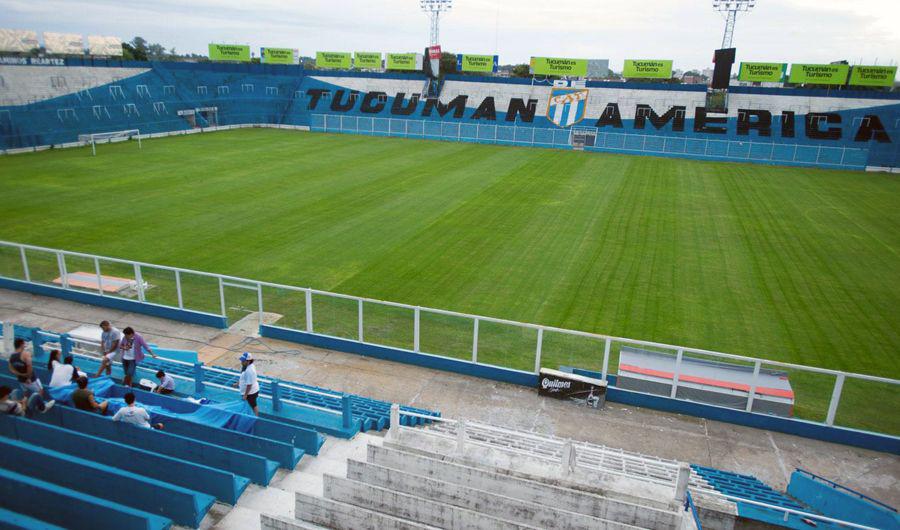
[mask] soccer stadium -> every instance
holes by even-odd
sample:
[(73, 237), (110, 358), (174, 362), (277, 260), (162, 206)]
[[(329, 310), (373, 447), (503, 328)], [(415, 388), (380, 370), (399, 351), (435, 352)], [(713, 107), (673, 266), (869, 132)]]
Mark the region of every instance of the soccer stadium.
[[(766, 59), (739, 30), (776, 1), (718, 0), (683, 9), (716, 17), (717, 25), (702, 35), (705, 70), (649, 31), (632, 37), (667, 59), (599, 58), (559, 36), (555, 55), (505, 59), (502, 9), (528, 12), (533, 4), (497, 3), (494, 53), (466, 54), (479, 46), (447, 30), (480, 6), (448, 0), (421, 0), (402, 7), (418, 24), (403, 52), (347, 51), (326, 32), (313, 47), (267, 47), (267, 26), (253, 23), (193, 54), (111, 35), (119, 24), (140, 24), (146, 7), (117, 6), (103, 21), (91, 15), (100, 2), (46, 3), (33, 30), (28, 7), (12, 1), (0, 21), (0, 357), (0, 529), (601, 529), (732, 530), (769, 528), (900, 529), (900, 91), (893, 58), (796, 62), (816, 55), (814, 42)], [(834, 12), (826, 0), (804, 12), (825, 27)], [(284, 11), (314, 21), (321, 15), (311, 3)], [(900, 14), (887, 1), (878, 18)]]

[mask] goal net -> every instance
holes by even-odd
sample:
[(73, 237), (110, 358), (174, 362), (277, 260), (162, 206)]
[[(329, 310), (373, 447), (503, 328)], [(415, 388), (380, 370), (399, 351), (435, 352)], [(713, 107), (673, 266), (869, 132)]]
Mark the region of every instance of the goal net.
[(122, 141), (126, 141), (132, 138), (137, 138), (139, 149), (142, 149), (140, 130), (138, 129), (114, 131), (107, 132), (86, 134), (79, 135), (78, 140), (84, 144), (90, 144), (92, 148), (92, 154), (96, 156), (96, 145), (99, 143), (113, 143)]

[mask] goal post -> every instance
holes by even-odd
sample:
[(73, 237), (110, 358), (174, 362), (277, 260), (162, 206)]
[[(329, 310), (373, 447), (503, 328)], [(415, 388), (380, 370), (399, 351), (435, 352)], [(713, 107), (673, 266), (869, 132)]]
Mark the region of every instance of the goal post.
[(139, 149), (142, 149), (140, 129), (132, 129), (130, 130), (112, 131), (99, 133), (81, 134), (78, 138), (79, 142), (86, 144), (90, 143), (92, 150), (92, 155), (96, 157), (96, 147), (97, 143), (110, 143), (128, 140), (132, 138), (137, 138)]

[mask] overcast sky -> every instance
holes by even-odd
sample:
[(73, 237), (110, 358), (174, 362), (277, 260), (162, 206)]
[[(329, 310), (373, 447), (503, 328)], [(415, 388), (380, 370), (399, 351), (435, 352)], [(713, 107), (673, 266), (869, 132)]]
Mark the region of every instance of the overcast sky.
[[(420, 51), (428, 42), (428, 21), (416, 0), (145, 0), (140, 2), (116, 0), (0, 0), (0, 27), (116, 36), (129, 41), (135, 34), (179, 51), (206, 54), (208, 42), (249, 44), (258, 55), (260, 46), (299, 48), (302, 55), (312, 55), (317, 51)], [(577, 1), (515, 0), (455, 0), (452, 10), (441, 18), (441, 44), (446, 51), (476, 53), (498, 53), (502, 64), (526, 62), (531, 55), (610, 59), (612, 68), (619, 70), (625, 58), (674, 59), (676, 69), (710, 67), (712, 51), (720, 45), (725, 22), (707, 0), (584, 0)], [(826, 62), (843, 59), (865, 64), (896, 64), (900, 57), (900, 0), (758, 0), (755, 10), (739, 16), (735, 38), (739, 61)]]

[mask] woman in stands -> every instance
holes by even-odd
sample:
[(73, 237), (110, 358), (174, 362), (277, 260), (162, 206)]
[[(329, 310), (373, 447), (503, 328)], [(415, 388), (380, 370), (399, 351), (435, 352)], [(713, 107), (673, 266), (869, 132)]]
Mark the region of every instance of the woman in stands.
[(130, 327), (126, 327), (123, 331), (123, 336), (118, 345), (118, 348), (121, 354), (124, 376), (123, 384), (130, 387), (138, 365), (145, 358), (144, 351), (150, 354), (153, 358), (158, 358), (140, 334), (138, 334)]
[(245, 352), (239, 357), (242, 367), (242, 371), (238, 382), (232, 386), (238, 387), (243, 400), (246, 400), (253, 410), (254, 414), (258, 416), (258, 411), (257, 400), (259, 392), (259, 387), (256, 368), (253, 364), (254, 360), (251, 353)]
[(63, 364), (60, 360), (61, 354), (59, 350), (55, 349), (51, 351), (49, 360), (47, 366), (52, 375), (48, 387), (58, 387), (68, 385), (77, 380), (79, 373), (76, 367), (72, 364), (73, 360), (72, 356), (68, 356)]

